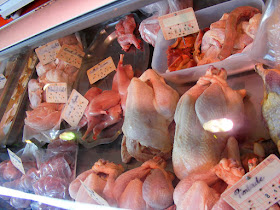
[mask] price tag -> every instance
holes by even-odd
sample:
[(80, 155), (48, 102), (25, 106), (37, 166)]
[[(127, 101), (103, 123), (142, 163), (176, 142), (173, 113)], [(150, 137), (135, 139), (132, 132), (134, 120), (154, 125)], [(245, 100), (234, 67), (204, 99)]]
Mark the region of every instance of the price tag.
[(73, 127), (77, 126), (79, 122), (82, 117), (85, 110), (89, 102), (86, 98), (85, 98), (78, 92), (74, 89), (73, 90), (67, 102), (62, 114), (62, 118), (69, 124)]
[(89, 80), (90, 84), (92, 84), (101, 79), (105, 77), (110, 73), (115, 70), (116, 70), (116, 67), (113, 61), (112, 57), (108, 57), (108, 58), (104, 60), (88, 70), (87, 69), (87, 73)]
[(46, 90), (46, 102), (51, 103), (66, 103), (67, 101), (67, 84), (65, 83), (49, 83), (45, 85), (44, 90)]
[(58, 53), (56, 57), (78, 68), (80, 68), (82, 63), (82, 60), (85, 54), (84, 52), (80, 50), (76, 47), (68, 45), (63, 45), (59, 52)]
[(182, 10), (162, 16), (158, 17), (159, 23), (163, 33), (165, 39), (168, 40), (180, 37), (199, 32), (199, 27), (194, 13), (193, 8), (188, 8), (183, 10)]
[(9, 149), (7, 149), (8, 151), (9, 156), (12, 163), (21, 173), (25, 174), (24, 168), (20, 157), (19, 157)]
[(242, 179), (221, 195), (224, 200), (228, 203), (235, 209), (241, 210), (248, 209), (254, 209), (259, 210), (268, 208), (280, 200), (280, 160), (273, 154), (272, 154), (258, 165), (255, 169), (248, 173), (244, 175)]
[(0, 74), (0, 89), (3, 89), (7, 80), (5, 76), (2, 74)]
[(108, 202), (99, 195), (93, 190), (92, 190), (88, 187), (86, 185), (83, 181), (79, 179), (79, 181), (80, 181), (82, 185), (85, 189), (90, 197), (96, 201), (99, 205), (109, 206)]
[(48, 43), (47, 44), (35, 49), (35, 51), (41, 63), (44, 65), (51, 62), (52, 61), (56, 60), (57, 53), (60, 51), (61, 47), (57, 39), (53, 41)]

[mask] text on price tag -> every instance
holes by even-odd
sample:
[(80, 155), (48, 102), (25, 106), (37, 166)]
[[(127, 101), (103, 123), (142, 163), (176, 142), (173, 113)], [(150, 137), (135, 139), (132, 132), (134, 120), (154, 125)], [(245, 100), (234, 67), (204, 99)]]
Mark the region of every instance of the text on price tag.
[(193, 8), (188, 8), (183, 10), (182, 10), (162, 16), (158, 17), (159, 23), (163, 33), (165, 39), (168, 40), (184, 36), (191, 34), (196, 33), (199, 31), (199, 27), (194, 13)]
[(228, 203), (235, 209), (241, 210), (246, 209), (254, 209), (259, 210), (268, 208), (280, 200), (280, 160), (273, 154), (272, 154), (259, 164), (255, 169), (248, 173), (243, 176), (242, 179), (221, 195), (224, 200)]
[(5, 85), (7, 80), (5, 76), (2, 74), (0, 74), (0, 89), (3, 89)]
[(7, 149), (8, 151), (9, 156), (12, 163), (21, 173), (25, 174), (24, 168), (20, 157), (19, 157), (9, 149)]
[(65, 83), (49, 83), (45, 85), (44, 89), (46, 92), (46, 102), (51, 103), (66, 103), (67, 101), (67, 84)]
[(89, 80), (90, 84), (92, 84), (101, 79), (105, 77), (113, 71), (116, 70), (116, 67), (113, 61), (112, 57), (108, 57), (108, 58), (104, 60), (88, 70), (87, 69), (87, 73)]
[(57, 55), (57, 59), (58, 58), (78, 68), (80, 68), (82, 63), (83, 58), (85, 54), (84, 52), (80, 50), (76, 47), (69, 45), (63, 45)]
[(61, 47), (57, 39), (53, 41), (48, 43), (40, 47), (35, 49), (35, 51), (41, 63), (44, 65), (51, 62), (55, 60), (58, 52), (60, 51)]
[(78, 92), (74, 89), (73, 90), (67, 102), (62, 114), (62, 118), (69, 124), (73, 127), (77, 126), (82, 117), (85, 110), (89, 102), (86, 98), (85, 98)]

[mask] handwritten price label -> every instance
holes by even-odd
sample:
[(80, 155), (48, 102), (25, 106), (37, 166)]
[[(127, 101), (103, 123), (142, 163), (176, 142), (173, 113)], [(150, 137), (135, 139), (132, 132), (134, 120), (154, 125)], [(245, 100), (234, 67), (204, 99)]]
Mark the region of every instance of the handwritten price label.
[(82, 117), (85, 110), (89, 102), (86, 98), (85, 98), (78, 92), (74, 89), (73, 90), (67, 102), (62, 114), (62, 118), (69, 124), (73, 127), (77, 126)]
[(8, 151), (9, 156), (12, 163), (21, 173), (25, 174), (24, 168), (22, 162), (21, 158), (19, 157), (9, 149), (7, 149)]
[(248, 173), (244, 175), (242, 179), (221, 195), (224, 200), (228, 203), (235, 209), (241, 210), (246, 209), (254, 209), (259, 210), (268, 208), (280, 200), (280, 161), (275, 155), (271, 155), (258, 165), (255, 169)]
[(85, 53), (77, 48), (77, 47), (72, 46), (68, 45), (63, 45), (59, 52), (58, 53), (56, 57), (78, 68), (80, 68), (82, 63), (83, 58), (85, 55)]
[(113, 61), (112, 57), (108, 57), (108, 58), (104, 60), (88, 70), (87, 71), (87, 75), (89, 79), (90, 84), (92, 84), (101, 79), (105, 77), (113, 71), (116, 70), (116, 67)]
[(47, 83), (44, 88), (46, 91), (46, 102), (51, 103), (66, 103), (67, 101), (67, 84), (65, 83)]
[(168, 40), (184, 36), (191, 34), (196, 33), (199, 31), (199, 27), (194, 13), (193, 8), (188, 8), (183, 10), (182, 10), (162, 16), (158, 18), (160, 26), (162, 30), (165, 39)]
[(3, 89), (5, 85), (7, 80), (5, 76), (2, 74), (0, 74), (0, 89)]
[(57, 53), (60, 51), (61, 47), (57, 39), (53, 41), (48, 43), (47, 44), (35, 49), (35, 51), (41, 63), (44, 65), (53, 61), (56, 60)]

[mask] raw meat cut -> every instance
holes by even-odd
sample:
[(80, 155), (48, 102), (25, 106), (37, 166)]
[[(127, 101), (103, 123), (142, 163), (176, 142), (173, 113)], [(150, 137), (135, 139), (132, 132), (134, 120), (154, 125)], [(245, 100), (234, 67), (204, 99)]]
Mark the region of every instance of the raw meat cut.
[(158, 15), (154, 15), (154, 16), (148, 18), (142, 21), (139, 27), (139, 31), (142, 39), (146, 42), (150, 44), (154, 47), (155, 47), (156, 40), (159, 29), (160, 31), (160, 26), (158, 20)]
[(177, 92), (165, 83), (164, 79), (160, 76), (152, 69), (148, 69), (142, 74), (140, 78), (133, 78), (130, 83), (128, 89), (125, 118), (122, 130), (123, 130), (124, 136), (122, 146), (122, 158), (123, 162), (128, 162), (130, 158), (126, 159), (125, 157), (129, 157), (131, 156), (142, 162), (150, 159), (155, 156), (170, 156), (172, 145), (172, 139), (170, 139), (168, 128), (172, 121), (179, 96)]
[(117, 91), (119, 94), (121, 98), (121, 106), (123, 111), (123, 115), (125, 115), (125, 107), (127, 95), (127, 90), (131, 80), (133, 78), (134, 74), (133, 70), (131, 65), (123, 65), (123, 60), (124, 56), (125, 55), (121, 54), (117, 69), (116, 70), (116, 74), (115, 74), (113, 79), (112, 90)]
[(253, 7), (247, 6), (242, 6), (244, 7), (239, 7), (230, 12), (228, 17), (226, 21), (225, 34), (225, 39), (224, 44), (222, 47), (222, 49), (218, 57), (218, 58), (222, 60), (226, 58), (232, 54), (232, 52), (234, 45), (235, 40), (237, 36), (237, 30), (236, 30), (238, 22), (243, 18), (247, 18), (249, 19), (251, 18), (256, 14), (261, 12), (257, 9)]
[(25, 125), (26, 125), (35, 130), (39, 131), (43, 131), (51, 129), (56, 127), (59, 126), (60, 122), (61, 111), (64, 105), (60, 104), (42, 103), (38, 105), (38, 107), (31, 111), (26, 111)]
[(41, 104), (43, 97), (43, 84), (38, 82), (38, 80), (32, 79), (28, 82), (28, 92), (30, 104), (31, 108), (34, 109), (40, 104)]
[(140, 46), (141, 40), (139, 39), (137, 39), (134, 33), (136, 26), (136, 24), (133, 15), (131, 14), (132, 15), (127, 15), (124, 19), (120, 20), (118, 24), (117, 24), (115, 28), (116, 30), (117, 39), (120, 45), (124, 51), (128, 51), (131, 45), (133, 44), (137, 49), (141, 49), (141, 44)]
[(243, 98), (246, 92), (245, 90), (232, 90), (228, 85), (226, 81), (226, 71), (223, 69), (217, 69), (211, 66), (207, 71), (205, 76), (200, 78), (195, 86), (188, 90), (181, 98), (177, 106), (174, 119), (175, 119), (176, 126), (173, 150), (172, 159), (175, 174), (180, 180), (193, 173), (205, 173), (217, 164), (221, 158), (222, 153), (226, 145), (226, 140), (225, 135), (219, 135), (218, 132), (215, 136), (210, 132), (204, 130), (203, 126), (204, 124), (213, 120), (226, 118), (231, 120), (234, 126), (232, 130), (227, 133), (233, 135), (242, 127), (244, 116), (244, 107)]
[[(147, 209), (152, 208), (159, 209), (163, 209), (167, 208), (173, 204), (173, 193), (174, 189), (172, 183), (174, 176), (169, 173), (165, 171), (166, 163), (161, 157), (155, 157), (149, 160), (144, 163), (139, 167), (128, 171), (122, 174), (116, 179), (115, 184), (113, 189), (113, 193), (114, 197), (118, 203), (119, 207), (125, 208), (140, 209)], [(136, 196), (135, 200), (131, 196)]]
[(279, 153), (280, 151), (280, 143), (279, 139), (280, 129), (280, 113), (279, 115), (280, 96), (279, 98), (280, 92), (279, 84), (280, 78), (280, 71), (276, 69), (264, 69), (263, 65), (258, 63), (255, 67), (257, 73), (262, 77), (264, 84), (264, 94), (262, 108), (262, 113), (265, 120), (268, 126), (269, 132), (271, 138), (277, 146), (278, 148)]
[(116, 83), (115, 90), (106, 90), (102, 92), (102, 90), (98, 88), (94, 87), (88, 90), (86, 94), (85, 93), (85, 98), (89, 100), (89, 103), (80, 122), (79, 123), (79, 127), (84, 127), (87, 123), (87, 129), (82, 138), (85, 141), (90, 132), (93, 132), (93, 138), (94, 140), (98, 139), (98, 135), (106, 128), (119, 122), (122, 120), (122, 111), (120, 103), (121, 99), (117, 88), (118, 88)]

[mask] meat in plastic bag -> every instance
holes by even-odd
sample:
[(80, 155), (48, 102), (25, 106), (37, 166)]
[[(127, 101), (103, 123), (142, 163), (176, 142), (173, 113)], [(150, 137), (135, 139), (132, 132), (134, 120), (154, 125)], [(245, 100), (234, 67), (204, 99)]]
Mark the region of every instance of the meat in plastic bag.
[(266, 7), (255, 39), (253, 44), (252, 49), (249, 53), (250, 57), (257, 61), (265, 64), (273, 68), (280, 68), (280, 15), (279, 17), (280, 11), (280, 2), (277, 0), (270, 0), (266, 2)]
[(169, 13), (188, 8), (193, 6), (193, 1), (191, 0), (165, 0), (163, 1), (157, 2), (141, 8), (141, 11), (147, 14), (152, 16), (142, 21), (139, 27), (139, 31), (143, 40), (155, 47), (156, 39), (157, 39), (157, 35), (160, 29), (159, 23), (158, 21), (158, 17)]

